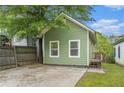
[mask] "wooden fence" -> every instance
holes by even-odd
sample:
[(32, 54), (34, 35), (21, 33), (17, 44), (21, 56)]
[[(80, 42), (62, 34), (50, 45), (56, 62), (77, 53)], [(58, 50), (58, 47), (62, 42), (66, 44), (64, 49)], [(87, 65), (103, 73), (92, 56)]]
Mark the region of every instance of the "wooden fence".
[(34, 47), (19, 47), (21, 46), (17, 47), (19, 46), (15, 47), (15, 51), (16, 59), (18, 65), (30, 63), (32, 63), (36, 62), (37, 58), (36, 53), (36, 48)]
[(4, 47), (0, 47), (0, 69), (4, 69), (14, 67), (21, 65), (32, 63), (35, 63), (37, 61), (36, 48), (34, 47), (28, 47), (20, 46), (16, 46), (14, 47), (8, 48)]
[(0, 69), (8, 68), (15, 67), (16, 66), (14, 53), (14, 49), (12, 48), (10, 48), (0, 47)]

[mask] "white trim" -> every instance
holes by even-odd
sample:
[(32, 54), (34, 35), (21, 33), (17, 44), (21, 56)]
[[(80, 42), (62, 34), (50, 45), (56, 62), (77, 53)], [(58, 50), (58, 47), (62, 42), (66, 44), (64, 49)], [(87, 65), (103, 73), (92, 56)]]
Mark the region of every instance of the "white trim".
[[(54, 58), (58, 58), (59, 56), (59, 41), (49, 41), (49, 57)], [(52, 42), (57, 42), (58, 46), (58, 55), (56, 56), (51, 55), (51, 43), (54, 43)]]
[[(95, 31), (92, 29), (83, 24), (79, 22), (73, 18), (62, 12), (63, 13), (61, 13), (54, 19), (56, 20), (61, 16), (63, 16), (67, 19), (69, 20), (75, 24), (79, 25), (81, 27), (89, 32), (92, 32), (95, 36)], [(52, 28), (51, 27), (47, 27), (44, 29), (43, 30), (40, 34), (40, 37), (48, 31), (50, 31), (48, 30)]]
[(91, 33), (95, 33), (95, 31), (94, 31), (90, 28), (83, 24), (79, 22), (73, 18), (62, 12), (59, 16), (63, 15), (64, 17), (71, 21), (80, 26), (88, 31), (93, 32)]
[[(80, 40), (69, 40), (69, 53), (68, 51), (69, 55), (69, 58), (80, 58)], [(70, 53), (70, 43), (74, 41), (77, 41), (78, 43), (78, 56), (71, 56)]]
[(88, 67), (90, 62), (89, 57), (89, 51), (90, 53), (89, 48), (89, 32), (87, 30), (87, 65)]

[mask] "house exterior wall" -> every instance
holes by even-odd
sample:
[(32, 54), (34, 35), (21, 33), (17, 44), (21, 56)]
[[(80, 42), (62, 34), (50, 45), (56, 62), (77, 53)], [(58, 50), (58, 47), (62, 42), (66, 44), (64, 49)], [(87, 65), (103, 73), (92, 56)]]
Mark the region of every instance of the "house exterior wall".
[(17, 37), (14, 37), (12, 40), (12, 46), (27, 46), (28, 44), (27, 43), (27, 39), (24, 39), (18, 40)]
[[(114, 46), (115, 50), (115, 59), (116, 63), (123, 65), (124, 65), (124, 42), (123, 42), (121, 43), (120, 43)], [(118, 48), (120, 45), (120, 59), (118, 56)]]
[(30, 37), (22, 39), (17, 39), (19, 38), (15, 36), (12, 40), (12, 46), (35, 46), (36, 45), (36, 41), (35, 41)]
[(94, 58), (93, 51), (94, 53), (94, 45), (91, 40), (90, 38), (89, 40), (89, 59), (92, 60), (90, 59)]
[[(73, 23), (69, 21), (66, 21), (66, 22), (69, 26), (70, 29), (53, 29), (47, 32), (46, 33), (44, 36), (44, 43), (43, 48), (44, 46), (43, 60), (43, 64), (51, 64), (66, 65), (80, 65), (89, 66), (89, 47), (88, 49), (89, 45), (88, 41), (89, 39), (89, 35), (88, 31), (86, 31), (83, 29), (79, 27)], [(80, 58), (69, 58), (69, 40), (80, 40)], [(51, 58), (49, 55), (49, 42), (52, 41), (59, 41), (59, 57), (57, 58)]]

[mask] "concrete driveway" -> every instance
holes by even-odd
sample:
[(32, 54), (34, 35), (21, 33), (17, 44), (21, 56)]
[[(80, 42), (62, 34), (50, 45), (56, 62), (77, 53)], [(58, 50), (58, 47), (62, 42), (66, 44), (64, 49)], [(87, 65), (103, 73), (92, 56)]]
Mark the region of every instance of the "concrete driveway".
[(29, 65), (21, 67), (14, 68), (5, 70), (4, 71), (0, 71), (0, 86), (3, 87), (3, 86), (7, 87), (11, 86), (12, 87), (18, 86), (23, 87), (23, 86), (32, 87), (32, 86), (37, 87), (71, 87), (75, 86), (75, 85), (82, 75), (86, 72), (87, 68), (83, 68), (67, 66), (60, 66), (48, 65), (36, 64), (32, 64), (34, 65)]

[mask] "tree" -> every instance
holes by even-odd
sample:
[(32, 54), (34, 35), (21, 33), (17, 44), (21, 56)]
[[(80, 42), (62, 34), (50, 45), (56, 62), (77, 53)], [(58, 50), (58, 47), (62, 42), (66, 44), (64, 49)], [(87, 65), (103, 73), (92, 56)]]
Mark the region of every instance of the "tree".
[(98, 31), (96, 34), (97, 40), (96, 49), (96, 53), (97, 52), (101, 53), (105, 55), (110, 55), (112, 51), (112, 49), (113, 49), (111, 44), (107, 38), (100, 33)]
[(55, 25), (59, 24), (63, 24), (62, 23), (59, 19), (59, 22), (53, 20), (60, 14), (58, 13), (62, 12), (62, 11), (76, 19), (82, 22), (93, 21), (93, 18), (91, 17), (91, 13), (93, 9), (93, 6), (0, 6), (0, 28), (2, 29), (6, 29), (9, 34), (8, 34), (11, 39), (14, 35), (17, 35), (22, 38), (28, 36), (34, 37), (34, 38), (46, 27)]
[(113, 53), (113, 47), (111, 43), (109, 42), (108, 38), (102, 35), (101, 33), (97, 32), (96, 34), (97, 40), (96, 49), (95, 47), (95, 52), (103, 54), (106, 59), (106, 61), (109, 61), (114, 62)]

